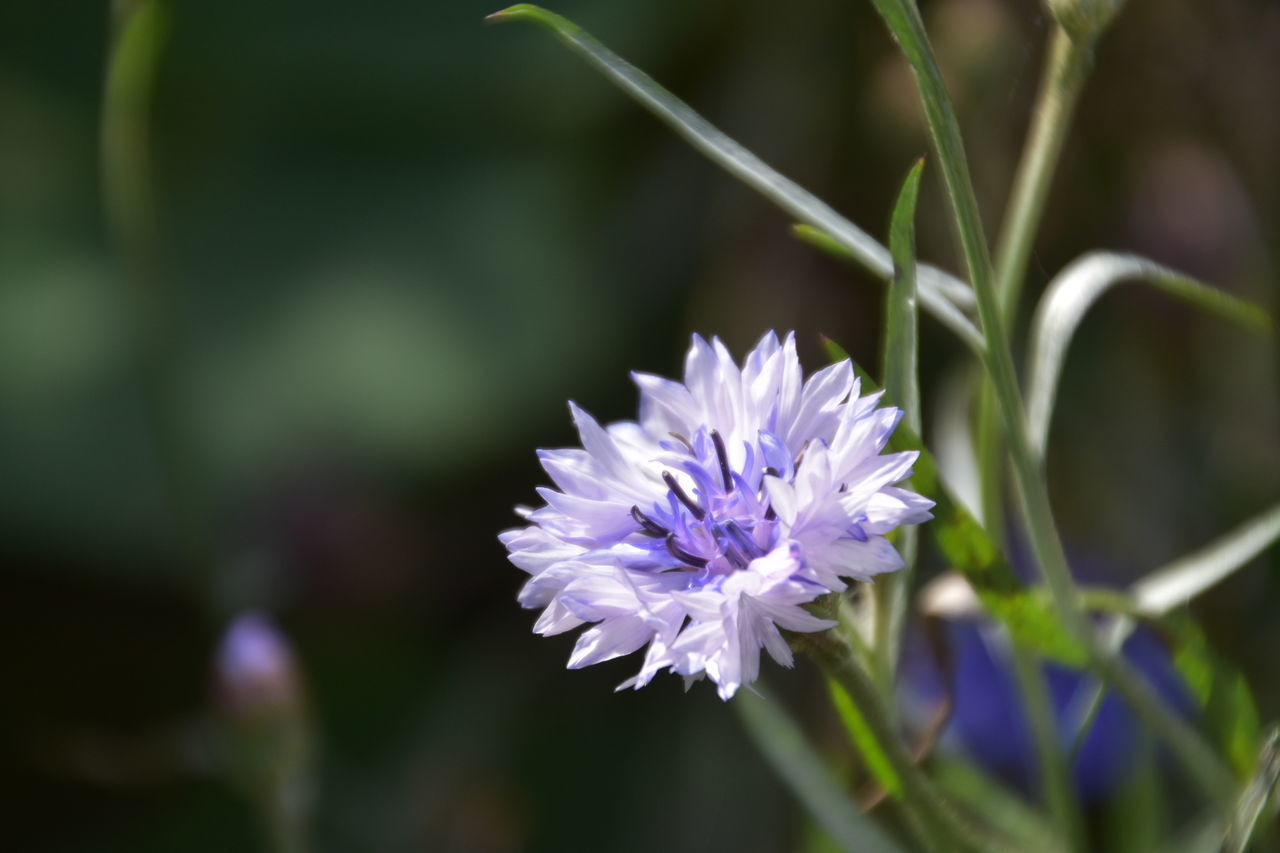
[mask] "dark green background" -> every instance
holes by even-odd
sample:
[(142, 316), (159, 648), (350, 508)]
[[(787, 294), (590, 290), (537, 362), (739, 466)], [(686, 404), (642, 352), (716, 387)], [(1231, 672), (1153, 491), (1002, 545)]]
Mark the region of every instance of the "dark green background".
[[(804, 360), (820, 363), (819, 332), (839, 339), (863, 364), (875, 364), (881, 286), (790, 239), (785, 218), (711, 166), (532, 26), (484, 27), (485, 2), (177, 0), (158, 82), (153, 127), (163, 280), (173, 297), (175, 409), (190, 470), (200, 557), (183, 552), (131, 342), (137, 339), (128, 286), (103, 224), (97, 144), (108, 15), (102, 3), (7, 0), (0, 10), (0, 669), (0, 847), (20, 851), (251, 850), (258, 844), (253, 812), (208, 769), (202, 732), (213, 644), (229, 616), (250, 606), (273, 611), (296, 644), (321, 739), (316, 840), (321, 850), (797, 850), (803, 832), (793, 806), (711, 691), (664, 676), (640, 694), (611, 694), (638, 661), (563, 672), (571, 639), (538, 640), (512, 599), (521, 579), (494, 538), (542, 481), (532, 450), (571, 443), (566, 398), (611, 421), (634, 413), (627, 369), (676, 373), (691, 330), (721, 335), (740, 353), (765, 329), (797, 330)], [(1093, 247), (1136, 250), (1275, 309), (1280, 213), (1280, 6), (1270, 0), (1134, 0), (1103, 44), (1032, 264), (1030, 295), (1070, 259)], [(1094, 574), (1124, 581), (1204, 542), (1275, 500), (1280, 476), (1280, 421), (1275, 344), (1135, 287), (1110, 295), (1082, 327), (1065, 374), (1049, 470), (1065, 539)], [(880, 237), (898, 181), (927, 146), (908, 76), (868, 4), (608, 0), (557, 6), (772, 163)], [(922, 4), (963, 118), (981, 202), (993, 233), (1023, 133), (1047, 22), (1029, 0), (936, 0)], [(1275, 551), (1198, 604), (1216, 647), (1251, 675), (1267, 718), (1280, 712), (1274, 669), (1279, 579)], [(928, 175), (920, 213), (921, 255), (957, 269), (937, 175)], [(927, 410), (965, 358), (939, 326), (923, 321)]]

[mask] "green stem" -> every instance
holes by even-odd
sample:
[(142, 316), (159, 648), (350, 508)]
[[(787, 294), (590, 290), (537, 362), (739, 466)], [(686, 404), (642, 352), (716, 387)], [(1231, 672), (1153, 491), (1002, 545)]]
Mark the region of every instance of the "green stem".
[(1051, 702), (1044, 676), (1031, 652), (1012, 641), (1010, 636), (1008, 646), (1015, 680), (1031, 725), (1031, 731), (1041, 773), (1042, 792), (1065, 848), (1072, 851), (1084, 850), (1083, 823), (1069, 775), (1070, 768), (1060, 748)]
[(896, 732), (879, 690), (864, 668), (858, 664), (850, 647), (833, 631), (796, 635), (792, 641), (816, 662), (826, 674), (841, 685), (855, 704), (869, 730), (901, 781), (903, 793), (902, 804), (912, 817), (925, 842), (931, 849), (952, 850), (957, 846), (976, 851), (1000, 850), (1008, 847), (1007, 842), (988, 836), (966, 822), (943, 797), (912, 758)]
[[(1027, 266), (1068, 129), (1092, 61), (1094, 38), (1072, 39), (1061, 26), (1055, 26), (1046, 57), (1044, 74), (1036, 102), (1032, 126), (1016, 173), (997, 248), (995, 273), (1002, 318), (1009, 327), (1016, 319)], [(997, 541), (1003, 541), (1004, 525), (1003, 520), (1004, 458), (998, 420), (994, 412), (995, 396), (989, 385), (984, 383), (979, 395), (977, 420), (978, 454), (984, 525)]]
[(1092, 62), (1094, 43), (1093, 39), (1074, 40), (1058, 25), (1050, 40), (1043, 79), (1038, 95), (1031, 129), (1017, 170), (996, 252), (996, 286), (1003, 318), (1010, 323), (1015, 318), (1035, 237), (1039, 230), (1050, 187), (1077, 102), (1085, 84)]
[(1170, 747), (1213, 801), (1219, 802), (1234, 789), (1233, 779), (1217, 755), (1190, 725), (1163, 703), (1147, 682), (1121, 659), (1106, 651), (1085, 615), (1055, 525), (1048, 493), (1029, 439), (1022, 401), (974, 194), (956, 117), (917, 9), (912, 0), (872, 0), (896, 36), (914, 71), (953, 210), (953, 216), (975, 293), (982, 333), (986, 343), (983, 360), (993, 387), (1022, 504), (1032, 550), (1063, 622), (1087, 649), (1092, 665)]
[(179, 337), (175, 293), (161, 269), (157, 218), (152, 181), (150, 121), (153, 91), (169, 28), (169, 8), (163, 0), (116, 0), (112, 12), (112, 29), (103, 99), (101, 133), (101, 163), (105, 216), (124, 275), (132, 317), (136, 364), (178, 546), (196, 584), (195, 593), (201, 601), (209, 600), (210, 569), (199, 478), (182, 414)]
[[(1006, 329), (1016, 320), (1020, 297), (1033, 244), (1040, 227), (1049, 190), (1078, 99), (1086, 80), (1092, 55), (1092, 43), (1074, 42), (1061, 26), (1055, 26), (1046, 57), (1045, 69), (1036, 103), (1033, 122), (1014, 181), (997, 248), (995, 287)], [(1043, 680), (1025, 651), (1011, 643), (1015, 676), (1031, 723), (1037, 751), (1042, 787), (1053, 818), (1070, 849), (1081, 849), (1081, 823), (1069, 776), (1069, 769), (1060, 752)], [(1006, 540), (1004, 513), (1005, 457), (994, 389), (988, 380), (980, 384), (976, 427), (983, 524), (994, 539), (1002, 543)]]

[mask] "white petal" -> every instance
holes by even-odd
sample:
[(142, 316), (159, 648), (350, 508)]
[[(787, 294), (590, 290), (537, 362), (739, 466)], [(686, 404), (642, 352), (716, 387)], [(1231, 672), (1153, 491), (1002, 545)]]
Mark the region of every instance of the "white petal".
[(577, 669), (631, 653), (642, 647), (653, 635), (653, 631), (640, 619), (633, 617), (621, 617), (608, 620), (583, 632), (576, 644), (569, 661), (568, 668)]

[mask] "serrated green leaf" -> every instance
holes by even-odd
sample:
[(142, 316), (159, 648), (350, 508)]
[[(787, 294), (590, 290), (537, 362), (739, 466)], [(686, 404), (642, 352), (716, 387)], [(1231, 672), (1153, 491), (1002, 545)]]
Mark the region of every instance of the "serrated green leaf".
[[(488, 16), (490, 22), (528, 20), (542, 25), (606, 77), (705, 156), (795, 218), (830, 237), (856, 261), (879, 278), (889, 280), (892, 274), (892, 258), (884, 246), (816, 197), (762, 161), (636, 67), (622, 59), (572, 21), (532, 4), (519, 4)], [(958, 298), (962, 307), (973, 305), (973, 295), (968, 285), (931, 266), (920, 275), (920, 298), (922, 305), (971, 347), (981, 342), (976, 329), (952, 299)]]
[(869, 817), (856, 809), (850, 796), (844, 791), (806, 741), (802, 732), (777, 701), (773, 700), (756, 686), (760, 696), (747, 690), (741, 691), (732, 703), (757, 747), (811, 815), (843, 849), (852, 853), (901, 853), (902, 848)]
[(1027, 423), (1033, 446), (1042, 457), (1046, 446), (1058, 382), (1069, 344), (1077, 327), (1091, 306), (1106, 292), (1120, 283), (1132, 281), (1148, 284), (1204, 310), (1213, 312), (1247, 327), (1263, 330), (1272, 328), (1272, 321), (1261, 308), (1211, 287), (1154, 262), (1134, 255), (1094, 252), (1084, 256), (1064, 268), (1049, 284), (1037, 307), (1028, 344)]

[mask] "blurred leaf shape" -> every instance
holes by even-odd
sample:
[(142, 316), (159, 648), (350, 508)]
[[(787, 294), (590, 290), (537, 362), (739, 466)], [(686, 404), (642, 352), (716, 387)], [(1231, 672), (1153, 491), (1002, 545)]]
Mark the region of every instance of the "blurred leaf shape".
[[(851, 258), (881, 279), (891, 279), (893, 268), (891, 255), (884, 246), (816, 197), (763, 162), (637, 68), (622, 59), (572, 21), (534, 5), (519, 4), (488, 16), (487, 21), (531, 20), (548, 29), (577, 54), (712, 161), (794, 217), (828, 236)], [(920, 279), (920, 298), (923, 305), (971, 346), (974, 341), (964, 328), (973, 326), (951, 300), (955, 299), (965, 306), (972, 305), (973, 295), (967, 285), (935, 268), (923, 267)]]
[(756, 684), (757, 691), (742, 690), (732, 703), (756, 746), (790, 787), (805, 808), (842, 848), (850, 853), (897, 853), (902, 849), (873, 819), (857, 810), (852, 800), (804, 738), (802, 731), (777, 701), (761, 691)]
[(1178, 559), (1136, 581), (1130, 589), (1135, 608), (1144, 615), (1159, 616), (1199, 595), (1251, 561), (1280, 538), (1280, 503), (1201, 549)]
[(1079, 324), (1091, 306), (1111, 288), (1128, 280), (1148, 284), (1192, 305), (1254, 329), (1269, 330), (1273, 322), (1261, 308), (1147, 259), (1134, 255), (1093, 251), (1070, 264), (1050, 282), (1036, 309), (1028, 342), (1027, 409), (1028, 428), (1033, 447), (1042, 458), (1045, 452), (1056, 393), (1068, 346)]

